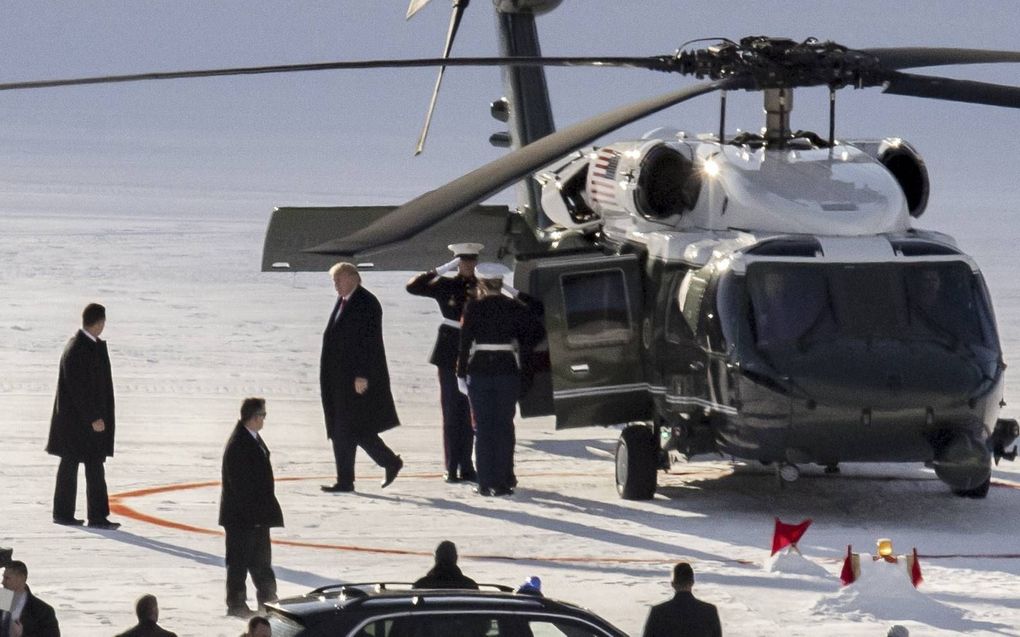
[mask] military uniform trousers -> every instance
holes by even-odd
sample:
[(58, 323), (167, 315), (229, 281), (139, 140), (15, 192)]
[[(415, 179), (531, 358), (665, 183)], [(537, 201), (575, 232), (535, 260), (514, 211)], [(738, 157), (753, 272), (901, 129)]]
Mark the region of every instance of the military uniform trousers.
[(513, 486), (514, 425), (513, 421), (520, 388), (520, 378), (518, 374), (501, 374), (495, 375), (469, 374), (467, 378), (468, 392), (476, 426), (476, 459), (479, 489), (509, 488)]
[(471, 410), (469, 400), (459, 389), (457, 377), (453, 368), (438, 367), (442, 411), (445, 470), (452, 477), (467, 478), (475, 473), (472, 458), (474, 443), (474, 433), (471, 421)]

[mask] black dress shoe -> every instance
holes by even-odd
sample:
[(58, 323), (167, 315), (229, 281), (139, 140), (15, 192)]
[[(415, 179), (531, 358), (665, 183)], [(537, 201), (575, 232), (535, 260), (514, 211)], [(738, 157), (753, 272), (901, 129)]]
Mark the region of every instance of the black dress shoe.
[(462, 478), (457, 477), (456, 472), (447, 472), (443, 475), (445, 483), (453, 484), (462, 482)]
[(476, 471), (472, 469), (468, 470), (462, 470), (460, 473), (460, 480), (468, 482), (477, 482), (478, 477)]
[(92, 528), (108, 530), (115, 530), (119, 528), (121, 524), (117, 522), (113, 522), (107, 519), (103, 519), (94, 521), (90, 520), (87, 527)]
[(493, 489), (488, 488), (479, 486), (474, 488), (473, 491), (478, 494), (485, 497), (490, 497), (494, 495)]
[(506, 487), (498, 487), (492, 489), (492, 495), (497, 496), (508, 496), (513, 495), (514, 491), (512, 488)]
[(346, 485), (338, 483), (331, 485), (321, 485), (321, 491), (329, 493), (349, 493), (355, 491), (354, 485)]
[(53, 517), (53, 523), (60, 525), (71, 526), (81, 526), (85, 523), (83, 519), (73, 518)]
[(250, 608), (246, 604), (242, 606), (234, 606), (228, 607), (226, 614), (229, 616), (245, 619), (249, 619), (257, 614), (257, 613)]
[(385, 469), (385, 476), (381, 484), (381, 488), (385, 488), (391, 484), (396, 478), (404, 464), (400, 456), (397, 456), (395, 462), (390, 466)]

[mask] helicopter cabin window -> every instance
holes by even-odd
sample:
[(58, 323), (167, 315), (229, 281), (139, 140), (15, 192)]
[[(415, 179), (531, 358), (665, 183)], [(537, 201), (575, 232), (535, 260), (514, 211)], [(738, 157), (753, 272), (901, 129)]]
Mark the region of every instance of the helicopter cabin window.
[(618, 269), (566, 274), (561, 277), (567, 330), (567, 342), (572, 345), (581, 346), (628, 341), (633, 337), (627, 288), (623, 271)]

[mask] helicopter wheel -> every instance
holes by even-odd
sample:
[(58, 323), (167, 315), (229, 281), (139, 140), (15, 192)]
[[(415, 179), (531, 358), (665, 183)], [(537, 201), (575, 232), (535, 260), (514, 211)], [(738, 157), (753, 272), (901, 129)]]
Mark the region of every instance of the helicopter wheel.
[(621, 433), (616, 450), (616, 479), (617, 491), (624, 500), (647, 500), (653, 498), (656, 490), (658, 462), (656, 456), (656, 442), (652, 430), (646, 425), (629, 425)]
[(958, 496), (975, 499), (983, 499), (987, 496), (990, 486), (990, 476), (981, 484), (973, 489), (959, 490), (954, 490), (953, 493)]

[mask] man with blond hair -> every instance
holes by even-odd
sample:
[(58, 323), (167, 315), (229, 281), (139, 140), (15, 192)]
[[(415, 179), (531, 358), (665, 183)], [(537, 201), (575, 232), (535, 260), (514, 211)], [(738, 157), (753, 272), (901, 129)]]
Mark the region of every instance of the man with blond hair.
[(322, 490), (331, 493), (354, 491), (356, 450), (360, 446), (385, 472), (381, 487), (391, 484), (403, 466), (401, 458), (386, 445), (378, 434), (400, 425), (391, 392), (382, 331), (382, 308), (376, 297), (361, 285), (361, 277), (355, 264), (342, 262), (334, 265), (329, 271), (337, 297), (323, 336), (320, 364), (320, 387), (327, 437), (331, 440), (336, 464), (337, 478), (335, 484), (322, 486)]

